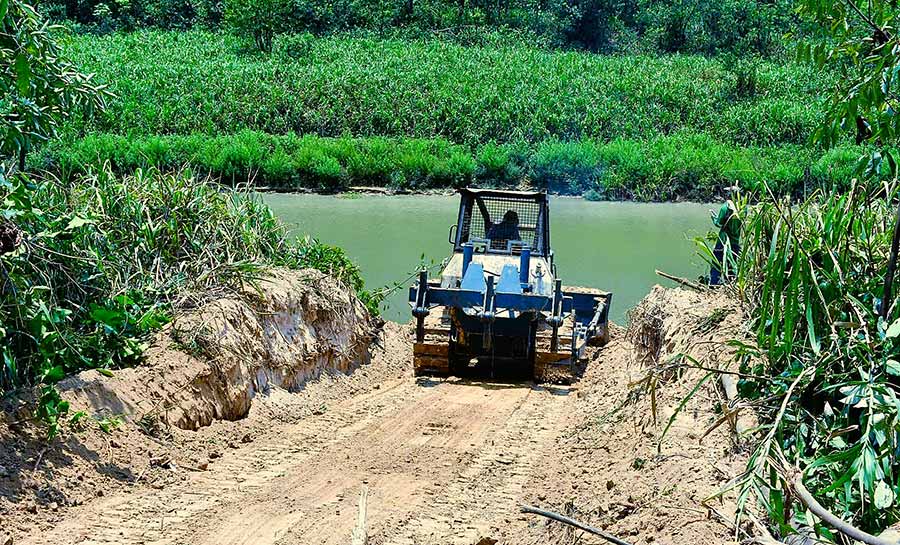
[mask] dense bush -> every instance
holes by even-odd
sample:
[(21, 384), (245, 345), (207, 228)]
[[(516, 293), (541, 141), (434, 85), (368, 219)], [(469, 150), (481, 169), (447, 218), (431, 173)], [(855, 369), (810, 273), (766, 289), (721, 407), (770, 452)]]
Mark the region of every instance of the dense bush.
[[(17, 176), (0, 187), (4, 218), (0, 225), (0, 391), (38, 383), (51, 384), (67, 374), (87, 368), (112, 369), (139, 363), (148, 336), (168, 321), (171, 310), (188, 295), (211, 289), (222, 292), (239, 288), (264, 274), (265, 266), (320, 267), (361, 291), (363, 287), (359, 271), (340, 250), (311, 241), (290, 242), (285, 228), (262, 202), (247, 193), (221, 192), (219, 187), (183, 174), (137, 173), (120, 178), (102, 170), (64, 183), (52, 178), (37, 180)], [(44, 419), (53, 425), (58, 412), (65, 412), (54, 389), (45, 387), (41, 407)], [(378, 303), (364, 294), (370, 303)]]
[[(900, 311), (896, 293), (884, 292), (892, 270), (889, 264), (898, 196), (896, 184), (860, 184), (843, 193), (815, 192), (803, 201), (761, 198), (758, 205), (746, 207), (738, 200), (743, 227), (734, 288), (749, 316), (747, 324), (752, 340), (735, 342), (741, 364), (740, 392), (759, 418), (760, 426), (751, 432), (754, 450), (745, 473), (731, 483), (739, 492), (739, 505), (750, 511), (765, 507), (776, 537), (787, 544), (798, 531), (806, 539), (830, 543), (840, 542), (832, 525), (811, 514), (808, 499), (798, 503), (798, 485), (807, 487), (817, 501), (851, 525), (876, 535), (900, 519), (897, 451), (900, 446), (900, 405), (897, 400), (897, 382), (900, 371)], [(702, 247), (707, 260), (713, 258), (709, 243)]]
[(307, 188), (322, 191), (338, 191), (351, 186), (389, 186), (397, 188), (450, 188), (474, 183), (491, 186), (529, 185), (561, 193), (580, 194), (589, 190), (592, 197), (651, 201), (681, 199), (704, 200), (717, 198), (723, 186), (739, 182), (744, 188), (755, 189), (765, 182), (778, 193), (800, 194), (812, 188), (841, 186), (849, 183), (862, 150), (854, 147), (839, 148), (823, 154), (802, 146), (743, 148), (718, 142), (707, 135), (679, 134), (642, 141), (619, 139), (605, 144), (597, 141), (487, 144), (474, 148), (450, 143), (442, 139), (334, 138), (288, 135), (277, 136), (247, 131), (232, 136), (210, 137), (202, 135), (133, 137), (103, 134), (51, 145), (34, 166), (51, 169), (67, 179), (96, 169), (107, 162), (114, 170), (125, 173), (152, 166), (174, 171), (186, 165), (231, 184), (253, 180), (257, 185), (285, 189)]
[(292, 0), (225, 0), (224, 20), (228, 27), (237, 35), (252, 39), (257, 49), (264, 52), (271, 52), (274, 36), (289, 29), (289, 23), (293, 10)]
[[(330, 33), (361, 29), (383, 33), (397, 29), (420, 36), (437, 32), (443, 35), (460, 33), (470, 36), (494, 29), (515, 29), (549, 45), (580, 47), (599, 52), (682, 52), (711, 54), (723, 51), (763, 54), (780, 52), (782, 35), (797, 27), (790, 3), (785, 0), (640, 0), (624, 2), (617, 0), (478, 0), (282, 0), (263, 2), (232, 0), (232, 4), (252, 7), (244, 14), (269, 5), (278, 7), (278, 26), (286, 31), (299, 32)], [(44, 9), (55, 18), (67, 18), (100, 30), (133, 29), (138, 27), (185, 28), (197, 25), (216, 26), (221, 19), (225, 0), (52, 0), (44, 3)]]
[(788, 63), (759, 62), (754, 69), (754, 95), (748, 98), (738, 88), (740, 70), (722, 61), (696, 56), (603, 56), (574, 52), (550, 52), (524, 47), (466, 47), (435, 41), (334, 37), (304, 41), (301, 56), (246, 54), (228, 36), (202, 32), (144, 32), (102, 37), (82, 36), (69, 40), (66, 50), (84, 70), (97, 73), (97, 79), (109, 83), (117, 96), (97, 123), (71, 125), (71, 129), (132, 134), (232, 134), (247, 129), (272, 133), (439, 138), (472, 145), (490, 142), (597, 139), (645, 139), (686, 129), (710, 134), (720, 141), (742, 145), (804, 144), (821, 117), (817, 91), (830, 83), (827, 74)]

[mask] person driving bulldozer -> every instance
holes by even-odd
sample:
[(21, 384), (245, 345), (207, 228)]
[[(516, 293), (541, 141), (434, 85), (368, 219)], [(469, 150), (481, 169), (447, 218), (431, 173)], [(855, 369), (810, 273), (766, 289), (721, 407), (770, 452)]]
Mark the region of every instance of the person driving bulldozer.
[(513, 210), (507, 210), (504, 215), (500, 223), (491, 225), (487, 234), (487, 238), (494, 242), (503, 242), (511, 240), (520, 240), (520, 235), (518, 226), (519, 222), (518, 214)]

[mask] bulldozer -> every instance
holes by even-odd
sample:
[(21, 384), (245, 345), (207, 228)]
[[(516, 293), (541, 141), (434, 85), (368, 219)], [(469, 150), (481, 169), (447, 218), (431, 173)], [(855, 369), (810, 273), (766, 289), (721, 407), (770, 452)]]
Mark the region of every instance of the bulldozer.
[(464, 188), (459, 190), (460, 200), (456, 224), (450, 227), (449, 240), (454, 252), (441, 263), (440, 278), (430, 279), (428, 268), (422, 268), (408, 293), (415, 325), (414, 366), (415, 375), (514, 377), (545, 381), (572, 381), (587, 345), (603, 345), (609, 340), (609, 314), (613, 294), (596, 289), (565, 287), (558, 275), (550, 242), (549, 202), (547, 193)]

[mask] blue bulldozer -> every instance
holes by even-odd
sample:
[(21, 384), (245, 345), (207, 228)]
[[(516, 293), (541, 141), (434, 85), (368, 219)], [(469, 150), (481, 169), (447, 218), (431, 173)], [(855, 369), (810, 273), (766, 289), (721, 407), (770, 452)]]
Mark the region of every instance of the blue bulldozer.
[(415, 322), (414, 367), (416, 375), (465, 376), (477, 373), (481, 376), (531, 378), (537, 381), (554, 380), (566, 381), (572, 378), (588, 344), (605, 344), (609, 338), (608, 316), (613, 294), (594, 289), (565, 287), (558, 275), (550, 242), (549, 203), (547, 193), (480, 189), (461, 189), (457, 223), (450, 228), (449, 242), (453, 245), (453, 254), (443, 262), (440, 278), (429, 279), (427, 269), (422, 269), (408, 294)]

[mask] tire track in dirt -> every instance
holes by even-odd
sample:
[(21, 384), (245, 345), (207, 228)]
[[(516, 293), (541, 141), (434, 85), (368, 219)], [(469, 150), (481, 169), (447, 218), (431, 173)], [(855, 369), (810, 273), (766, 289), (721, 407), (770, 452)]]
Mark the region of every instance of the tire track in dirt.
[(327, 449), (329, 444), (348, 440), (360, 428), (399, 409), (404, 399), (413, 399), (422, 395), (410, 381), (397, 381), (379, 390), (353, 398), (320, 415), (304, 419), (297, 424), (279, 426), (247, 447), (228, 452), (206, 472), (185, 474), (185, 481), (161, 490), (137, 489), (135, 494), (123, 494), (93, 503), (81, 510), (73, 511), (73, 516), (50, 531), (24, 540), (24, 544), (43, 545), (72, 544), (96, 545), (113, 543), (123, 545), (137, 544), (176, 545), (189, 542), (184, 537), (204, 522), (212, 511), (223, 505), (232, 505), (257, 490), (263, 489), (273, 480), (283, 475), (285, 467), (300, 464)]
[(415, 380), (398, 380), (330, 407), (324, 414), (308, 417), (294, 424), (279, 424), (249, 445), (228, 452), (205, 472), (186, 473), (183, 481), (160, 491), (136, 485), (135, 492), (94, 502), (78, 510), (51, 531), (21, 542), (35, 545), (54, 544), (253, 545), (346, 544), (356, 519), (356, 499), (363, 485), (369, 488), (369, 531), (372, 544), (472, 543), (479, 533), (490, 532), (491, 520), (512, 512), (537, 452), (552, 443), (567, 405), (566, 390), (553, 390), (539, 386)]
[(495, 435), (478, 450), (472, 460), (430, 501), (408, 518), (384, 525), (370, 533), (370, 543), (389, 545), (447, 544), (470, 545), (485, 537), (496, 536), (508, 517), (515, 516), (523, 487), (533, 474), (533, 464), (558, 436), (568, 404), (565, 399), (571, 392), (570, 388), (536, 386), (528, 388), (515, 409), (497, 428)]

